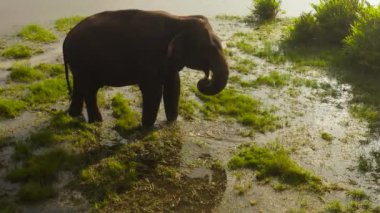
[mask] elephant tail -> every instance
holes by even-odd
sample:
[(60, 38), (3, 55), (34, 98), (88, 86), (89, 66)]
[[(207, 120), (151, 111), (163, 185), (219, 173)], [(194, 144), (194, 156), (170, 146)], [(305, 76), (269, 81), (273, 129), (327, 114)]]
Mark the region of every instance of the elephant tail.
[(68, 94), (71, 99), (72, 97), (72, 89), (70, 83), (69, 73), (69, 69), (68, 65), (69, 65), (65, 59), (65, 56), (64, 59), (65, 73), (66, 79), (68, 90)]

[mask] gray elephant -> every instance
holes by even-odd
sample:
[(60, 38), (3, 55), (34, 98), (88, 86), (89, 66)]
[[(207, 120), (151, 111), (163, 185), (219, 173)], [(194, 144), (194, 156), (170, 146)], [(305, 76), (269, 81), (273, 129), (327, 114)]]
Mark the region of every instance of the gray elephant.
[[(176, 121), (178, 114), (178, 106), (180, 91), (180, 84), (179, 71), (186, 67), (197, 70), (204, 71), (205, 77), (198, 82), (197, 86), (199, 91), (206, 95), (215, 95), (224, 89), (227, 83), (229, 71), (220, 41), (212, 29), (207, 19), (202, 16), (177, 16), (158, 11), (122, 10), (102, 12), (84, 19), (69, 32), (63, 43), (63, 51), (67, 82), (69, 83), (68, 67), (71, 71), (73, 76), (73, 91), (69, 88), (72, 100), (68, 112), (73, 117), (82, 115), (83, 102), (87, 107), (89, 122), (103, 121), (97, 105), (97, 91), (103, 86), (115, 86), (115, 87), (138, 84), (143, 96), (143, 105), (142, 126), (149, 127), (154, 125), (161, 100), (163, 95), (166, 116), (168, 121)], [(208, 77), (211, 69), (212, 76)]]

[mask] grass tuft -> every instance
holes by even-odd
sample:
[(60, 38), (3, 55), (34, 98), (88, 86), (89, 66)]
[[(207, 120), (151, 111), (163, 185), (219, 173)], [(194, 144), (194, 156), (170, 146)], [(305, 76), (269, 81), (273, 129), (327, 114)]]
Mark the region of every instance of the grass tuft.
[(113, 115), (116, 119), (117, 117), (116, 128), (120, 135), (126, 135), (131, 132), (135, 130), (139, 125), (139, 114), (134, 111), (130, 108), (129, 103), (123, 96), (121, 93), (117, 93), (112, 99), (112, 105)]
[(66, 33), (68, 32), (76, 25), (86, 17), (80, 16), (73, 16), (71, 17), (66, 17), (58, 19), (55, 22), (55, 27), (58, 31)]
[(233, 118), (234, 118), (240, 123), (246, 126), (249, 126), (261, 132), (273, 131), (279, 127), (278, 122), (278, 117), (274, 115), (272, 111), (264, 109), (261, 102), (250, 97), (245, 95), (240, 94), (236, 91), (231, 89), (226, 89), (219, 94), (215, 96), (206, 96), (198, 92), (196, 94), (204, 103), (204, 104), (201, 110), (207, 118), (211, 118), (215, 117), (219, 114)]
[(46, 200), (46, 199), (54, 197), (56, 194), (55, 190), (49, 185), (45, 185), (40, 183), (34, 182), (29, 182), (21, 188), (17, 194), (17, 196), (21, 201), (26, 202), (33, 203), (42, 200)]
[(22, 39), (31, 41), (35, 42), (50, 43), (54, 42), (58, 40), (58, 38), (54, 33), (49, 30), (42, 27), (38, 25), (32, 24), (33, 25), (28, 25), (22, 28), (20, 32), (19, 31), (19, 35)]
[(12, 99), (2, 98), (0, 96), (0, 119), (9, 118), (13, 118), (19, 115), (21, 111), (25, 109), (26, 107), (26, 106), (25, 102), (17, 100)]
[(29, 90), (26, 96), (26, 101), (32, 104), (37, 104), (54, 103), (67, 93), (66, 83), (64, 79), (56, 78), (52, 79), (50, 79), (39, 82), (36, 83), (29, 86)]
[(305, 184), (309, 185), (312, 189), (321, 190), (321, 180), (310, 172), (304, 169), (291, 159), (288, 152), (284, 148), (277, 144), (266, 147), (260, 147), (256, 145), (252, 145), (241, 148), (236, 155), (235, 154), (228, 164), (229, 168), (234, 169), (245, 168), (249, 168), (257, 171), (257, 178), (261, 180), (270, 177), (277, 177), (281, 183), (293, 185), (298, 185)]
[(42, 52), (42, 50), (36, 50), (29, 46), (21, 44), (15, 44), (11, 46), (6, 48), (2, 53), (2, 56), (8, 58), (19, 59), (26, 58), (30, 58), (33, 54)]
[(16, 62), (18, 63), (14, 63), (11, 68), (11, 72), (9, 76), (10, 80), (14, 81), (15, 82), (29, 83), (38, 80), (40, 80), (45, 77), (43, 73), (40, 71), (33, 68), (30, 64), (23, 62)]
[(330, 142), (335, 138), (329, 133), (324, 132), (322, 133), (321, 134), (321, 138), (326, 141)]

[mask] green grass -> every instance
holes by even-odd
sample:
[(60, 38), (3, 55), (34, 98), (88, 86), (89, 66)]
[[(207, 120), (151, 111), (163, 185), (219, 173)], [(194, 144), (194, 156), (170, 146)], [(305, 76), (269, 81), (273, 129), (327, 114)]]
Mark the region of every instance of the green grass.
[(28, 91), (25, 100), (33, 105), (52, 103), (56, 102), (57, 101), (62, 97), (67, 94), (67, 87), (66, 82), (64, 79), (60, 78), (52, 78), (54, 79), (49, 79), (33, 84), (28, 87)]
[(235, 64), (236, 65), (231, 66), (231, 69), (236, 71), (241, 74), (248, 74), (258, 65), (252, 61), (253, 60), (237, 57), (234, 58)]
[(215, 17), (217, 20), (226, 21), (236, 21), (236, 22), (244, 20), (243, 19), (243, 18), (239, 16), (234, 15), (222, 14), (218, 14), (220, 15), (216, 15)]
[(229, 162), (228, 165), (231, 169), (248, 168), (252, 169), (256, 171), (256, 177), (261, 180), (271, 177), (277, 177), (281, 184), (282, 183), (292, 185), (307, 185), (313, 189), (318, 191), (322, 189), (322, 184), (320, 178), (308, 171), (299, 166), (296, 162), (291, 159), (288, 152), (281, 146), (277, 144), (273, 144), (267, 147), (262, 147), (255, 145), (245, 146), (240, 149), (232, 158)]
[(107, 192), (114, 191), (123, 191), (131, 187), (133, 183), (137, 180), (136, 171), (136, 163), (132, 161), (133, 162), (125, 162), (115, 157), (111, 157), (102, 159), (102, 161), (95, 165), (88, 167), (80, 171), (80, 178), (87, 186), (95, 188), (101, 188), (101, 196), (106, 196)]
[(15, 44), (11, 46), (6, 48), (2, 53), (2, 56), (8, 58), (17, 59), (30, 58), (33, 54), (37, 53), (41, 53), (42, 51), (41, 49), (37, 50), (29, 46), (22, 44)]
[(350, 197), (354, 200), (359, 201), (364, 200), (369, 198), (369, 196), (361, 189), (354, 189), (349, 191), (348, 190), (347, 195)]
[(321, 134), (321, 138), (326, 141), (331, 142), (334, 138), (330, 133), (322, 132)]
[(35, 42), (50, 43), (54, 42), (58, 40), (58, 38), (54, 33), (47, 29), (43, 28), (43, 27), (38, 25), (32, 24), (33, 25), (28, 25), (22, 28), (18, 34), (22, 39)]
[(282, 87), (288, 84), (290, 79), (290, 75), (288, 74), (282, 74), (276, 71), (272, 71), (266, 76), (260, 76), (256, 79), (255, 83), (257, 86), (264, 85), (277, 88)]
[(22, 101), (13, 99), (3, 98), (0, 97), (0, 119), (14, 118), (20, 114), (25, 108), (26, 110), (26, 103)]
[(113, 116), (118, 119), (117, 120), (116, 125), (116, 130), (122, 135), (127, 135), (138, 128), (139, 124), (139, 118), (140, 118), (139, 114), (134, 111), (130, 108), (129, 103), (120, 92), (112, 98), (112, 104)]
[(34, 69), (38, 70), (46, 74), (51, 77), (53, 77), (64, 74), (64, 68), (63, 64), (56, 64), (42, 63), (34, 67)]
[(324, 210), (324, 212), (329, 213), (342, 213), (344, 212), (343, 207), (340, 201), (336, 200), (337, 201), (333, 201), (329, 203), (328, 203)]
[(42, 72), (32, 67), (31, 66), (30, 64), (23, 62), (17, 62), (13, 64), (11, 68), (11, 72), (9, 76), (10, 80), (16, 82), (28, 83), (39, 80), (43, 79), (45, 76)]
[(54, 190), (52, 186), (43, 184), (36, 182), (30, 182), (21, 187), (22, 188), (18, 191), (17, 196), (20, 201), (31, 203), (37, 202), (41, 200), (45, 200), (51, 198), (53, 198), (57, 194), (55, 190)]
[(351, 104), (349, 110), (350, 108), (350, 112), (354, 117), (359, 119), (363, 121), (367, 121), (370, 123), (374, 123), (379, 121), (380, 117), (380, 113), (375, 107), (363, 104)]
[(16, 168), (9, 171), (6, 177), (9, 180), (13, 182), (17, 182), (34, 181), (46, 184), (50, 183), (57, 178), (57, 172), (70, 162), (69, 158), (69, 154), (65, 151), (60, 149), (56, 149), (40, 155), (33, 155), (24, 162), (23, 167)]
[(181, 91), (181, 93), (179, 105), (179, 113), (183, 118), (187, 120), (191, 120), (194, 119), (196, 113), (199, 109), (200, 108), (200, 104), (194, 100), (188, 98), (189, 93)]
[(215, 96), (205, 96), (198, 92), (196, 94), (204, 103), (201, 110), (204, 115), (209, 119), (214, 118), (218, 115), (221, 115), (236, 119), (240, 123), (246, 126), (252, 127), (252, 128), (261, 132), (273, 131), (279, 127), (278, 122), (278, 117), (274, 115), (274, 112), (263, 108), (263, 104), (259, 101), (245, 95), (243, 95), (236, 91), (231, 89), (226, 89), (219, 94)]
[(76, 25), (86, 17), (80, 16), (73, 16), (71, 17), (66, 17), (57, 19), (54, 24), (55, 24), (55, 27), (58, 31), (66, 33), (68, 32)]

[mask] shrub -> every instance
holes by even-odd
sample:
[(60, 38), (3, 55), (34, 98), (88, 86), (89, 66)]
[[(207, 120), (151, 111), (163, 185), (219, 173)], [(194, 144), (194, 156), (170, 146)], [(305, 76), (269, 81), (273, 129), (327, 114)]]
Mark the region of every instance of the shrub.
[(354, 23), (363, 12), (365, 5), (363, 0), (320, 0), (319, 4), (311, 4), (316, 13), (305, 13), (295, 20), (294, 24), (290, 29), (288, 40), (298, 44), (303, 43), (311, 43), (341, 45), (343, 42), (344, 38), (350, 34), (352, 24)]
[(359, 13), (361, 12), (364, 7), (363, 0), (321, 0), (319, 5), (313, 5), (313, 7), (316, 12), (315, 16), (320, 28), (320, 38), (324, 43), (341, 44), (342, 40), (348, 35), (349, 35), (351, 26), (358, 17)]
[(280, 0), (253, 0), (254, 7), (251, 12), (254, 17), (261, 21), (271, 20), (275, 19), (277, 15), (280, 10), (280, 6), (281, 2)]
[(354, 63), (354, 65), (359, 66), (367, 70), (372, 71), (380, 71), (380, 45), (379, 41), (380, 29), (380, 6), (378, 7), (370, 7), (366, 8), (362, 14), (354, 24), (353, 26), (351, 35), (345, 38), (344, 43), (345, 43), (344, 52), (347, 57), (347, 61)]
[(289, 29), (289, 33), (288, 40), (292, 42), (298, 44), (304, 44), (311, 43), (316, 40), (316, 36), (318, 32), (318, 26), (316, 20), (316, 19), (313, 14), (309, 13), (303, 13), (299, 18), (295, 19), (294, 23)]

